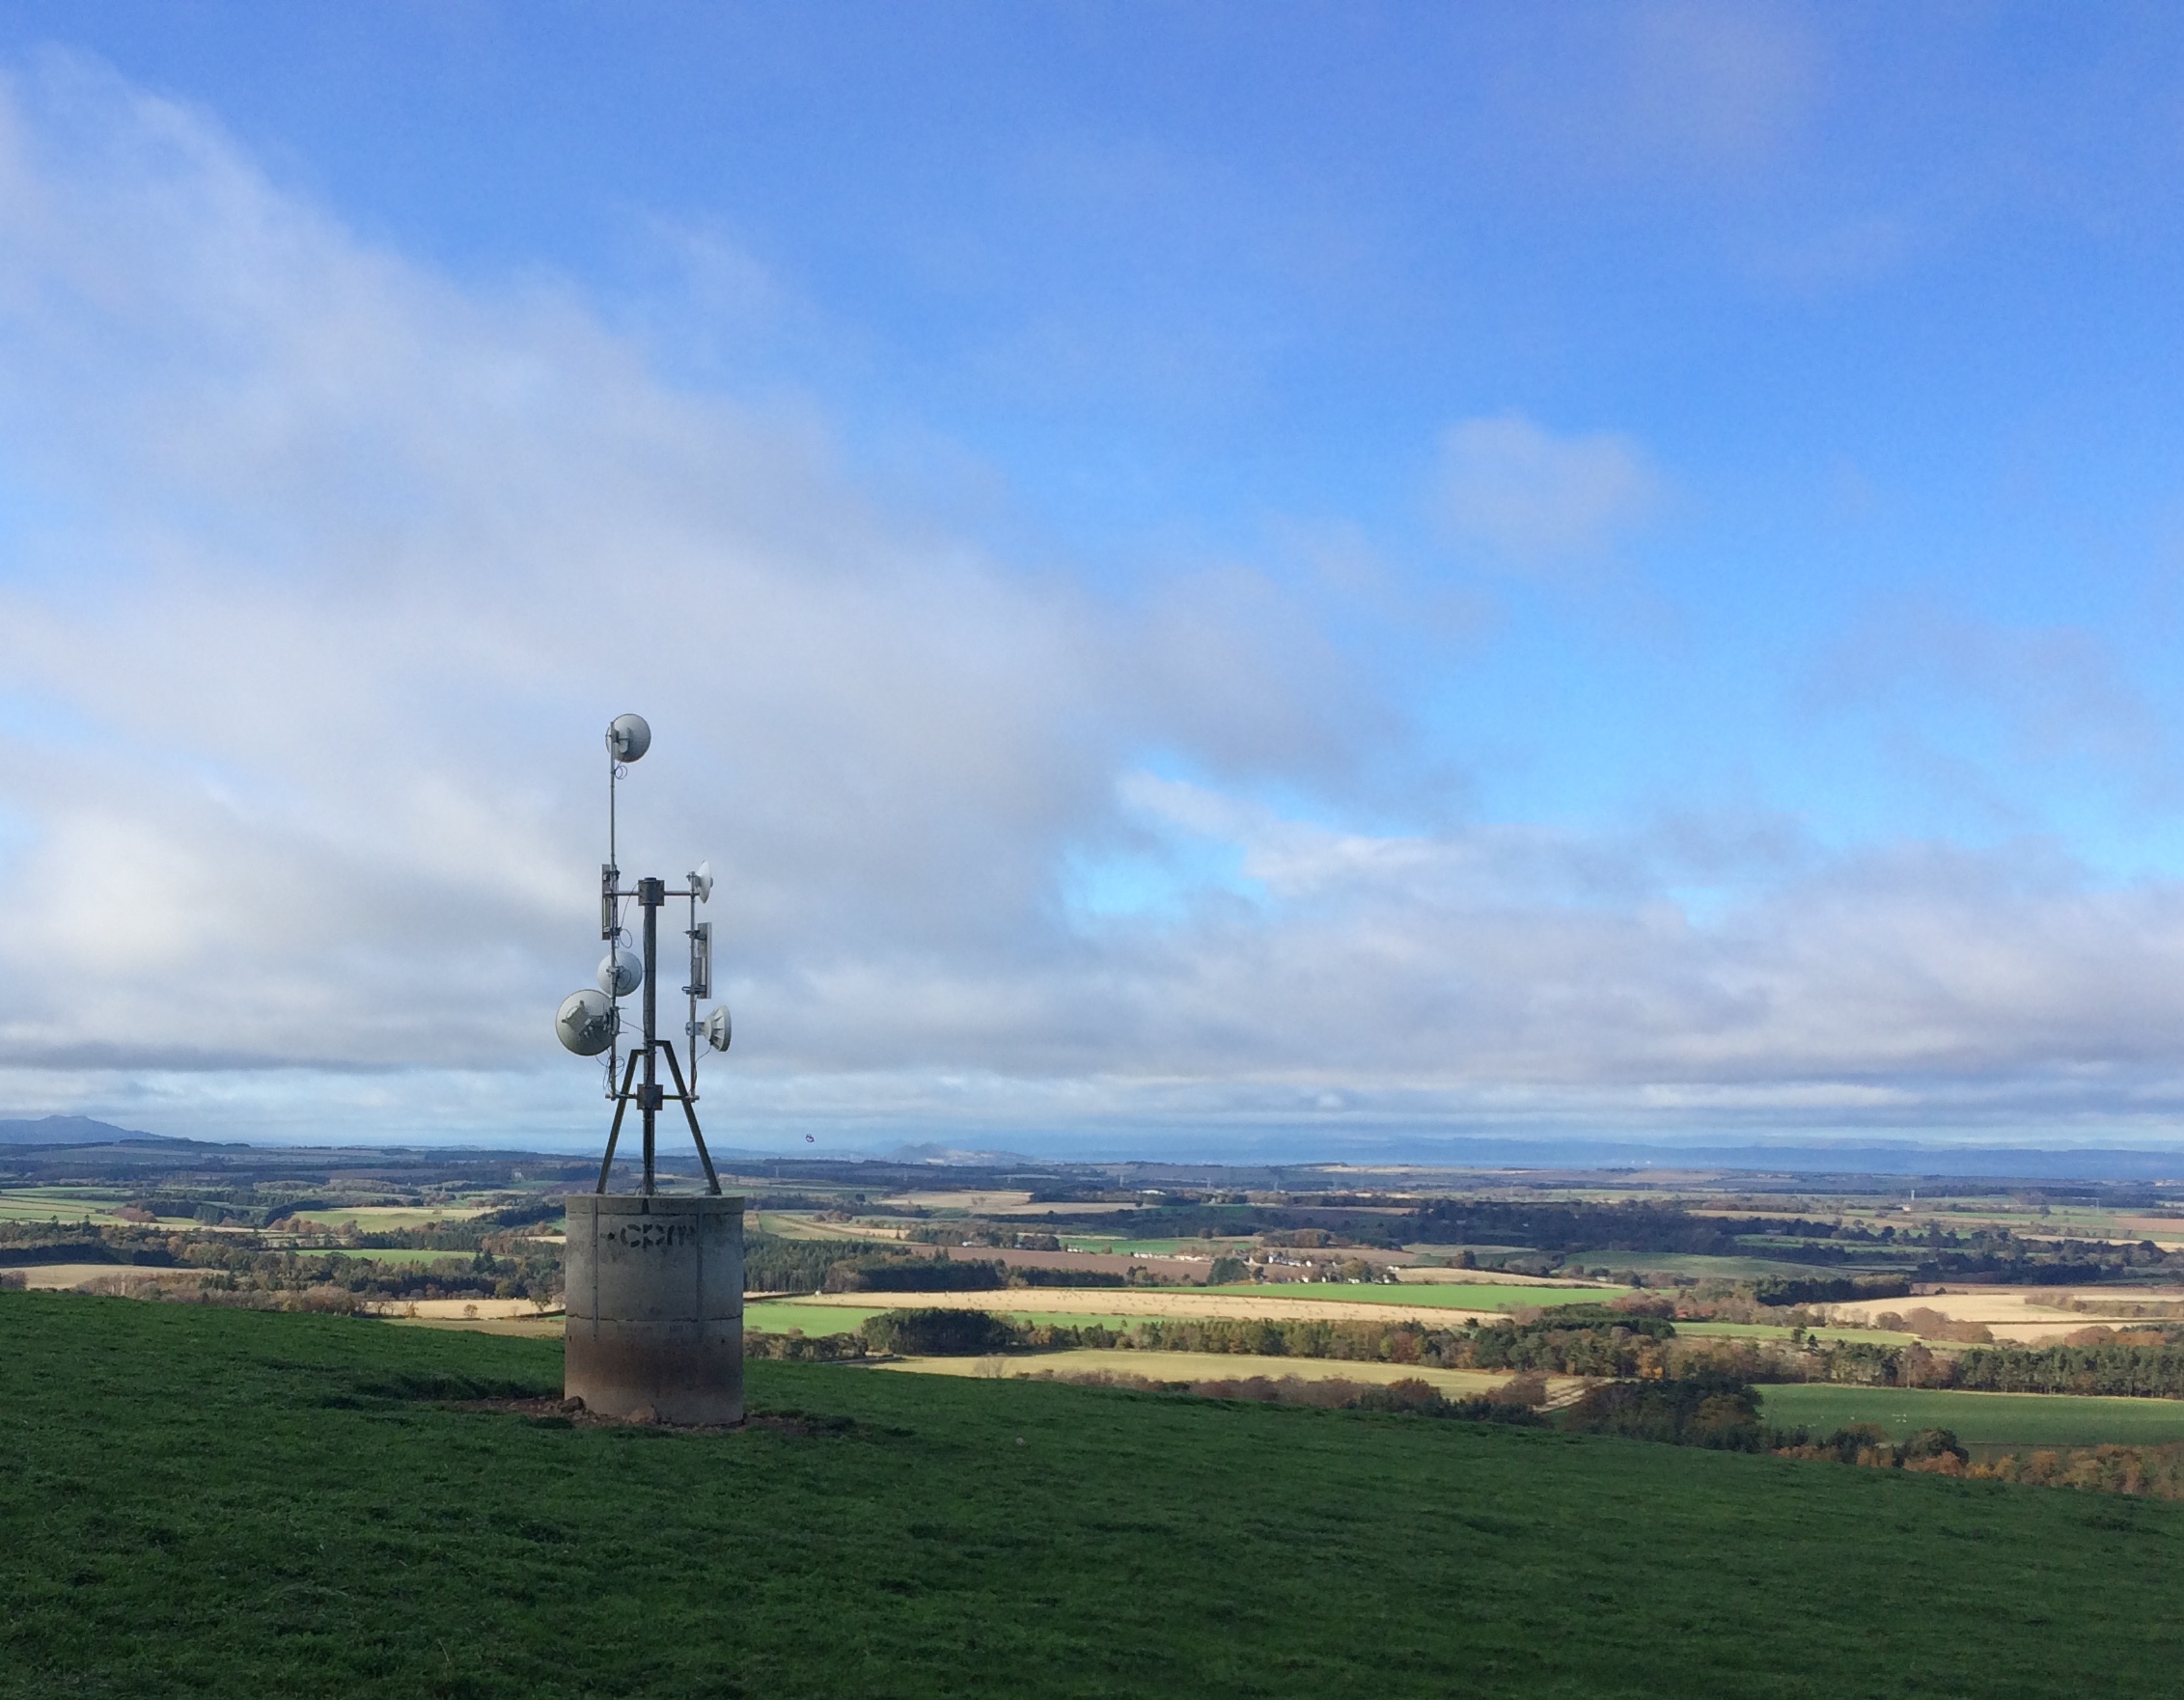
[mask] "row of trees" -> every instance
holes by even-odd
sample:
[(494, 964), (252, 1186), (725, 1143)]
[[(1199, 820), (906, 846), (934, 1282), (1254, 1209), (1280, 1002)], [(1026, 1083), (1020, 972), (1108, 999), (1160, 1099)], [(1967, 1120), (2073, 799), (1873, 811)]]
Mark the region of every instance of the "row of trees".
[(1050, 1252), (1064, 1249), (1060, 1238), (1052, 1231), (1024, 1231), (983, 1222), (913, 1227), (904, 1235), (909, 1242), (941, 1245), (970, 1245), (995, 1248), (1009, 1248)]
[[(867, 1335), (872, 1349), (922, 1353), (982, 1352), (1039, 1347), (1096, 1346), (1204, 1354), (1360, 1361), (1652, 1382), (1822, 1383), (2184, 1398), (2184, 1328), (2162, 1330), (2161, 1344), (2114, 1341), (2097, 1345), (1976, 1348), (1953, 1357), (1914, 1345), (1681, 1337), (1665, 1318), (1612, 1313), (1575, 1314), (1567, 1307), (1534, 1321), (1476, 1325), (1441, 1330), (1405, 1322), (1154, 1318), (1119, 1331), (1100, 1327), (1023, 1327), (989, 1317), (958, 1347), (945, 1343), (968, 1324), (906, 1325), (935, 1329), (911, 1345), (888, 1320)], [(952, 1311), (893, 1313), (952, 1318), (981, 1313)]]
[(748, 1291), (810, 1293), (820, 1289), (832, 1266), (866, 1249), (866, 1243), (846, 1240), (802, 1240), (747, 1231), (744, 1243), (744, 1282)]
[(1974, 1348), (1949, 1361), (1947, 1381), (1916, 1384), (1942, 1385), (1975, 1390), (2184, 1398), (2184, 1345), (2175, 1344), (2177, 1330), (2163, 1330), (2170, 1337), (2161, 1345), (2112, 1343), (2079, 1346)]

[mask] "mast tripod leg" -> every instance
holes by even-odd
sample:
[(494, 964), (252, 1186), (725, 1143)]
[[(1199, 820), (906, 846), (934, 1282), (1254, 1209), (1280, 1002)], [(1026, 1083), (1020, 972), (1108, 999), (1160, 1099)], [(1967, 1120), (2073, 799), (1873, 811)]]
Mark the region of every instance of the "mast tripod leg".
[(705, 1173), (709, 1192), (716, 1195), (721, 1193), (721, 1188), (696, 1116), (692, 1097), (684, 1082), (673, 1044), (669, 1042), (663, 1049), (699, 1155)]
[(606, 1193), (609, 1176), (619, 1136), (629, 1100), (630, 1085), (638, 1063), (638, 1055), (633, 1052), (624, 1070), (622, 1084), (617, 1096), (617, 1105), (595, 1192), (601, 1194)]
[(644, 1070), (641, 1102), (644, 1169), (643, 1192), (648, 1197), (655, 1193), (655, 1124), (660, 1096), (655, 1068), (657, 1001), (657, 915), (664, 898), (664, 882), (654, 877), (640, 878), (636, 891), (643, 916), (644, 977), (643, 981)]

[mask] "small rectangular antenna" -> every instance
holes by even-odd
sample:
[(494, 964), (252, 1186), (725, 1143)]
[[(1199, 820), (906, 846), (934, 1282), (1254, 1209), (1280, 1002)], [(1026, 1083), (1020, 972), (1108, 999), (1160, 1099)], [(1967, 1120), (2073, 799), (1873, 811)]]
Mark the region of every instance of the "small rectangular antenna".
[(617, 908), (619, 869), (610, 863), (602, 865), (601, 899), (601, 938), (607, 940), (615, 939), (620, 929)]
[(712, 922), (696, 922), (691, 928), (690, 982), (686, 990), (689, 997), (703, 999), (711, 997), (710, 974), (712, 940)]

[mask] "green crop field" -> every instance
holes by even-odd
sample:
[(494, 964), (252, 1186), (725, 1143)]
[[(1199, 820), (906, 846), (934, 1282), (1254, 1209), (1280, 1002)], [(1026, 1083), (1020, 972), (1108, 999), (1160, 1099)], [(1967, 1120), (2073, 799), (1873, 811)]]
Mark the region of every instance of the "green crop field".
[(0, 1191), (0, 1220), (78, 1222), (86, 1219), (112, 1220), (111, 1211), (127, 1203), (127, 1195), (112, 1192), (57, 1188)]
[(387, 1326), (415, 1329), (433, 1329), (561, 1340), (566, 1321), (560, 1312), (551, 1312), (543, 1315), (491, 1318), (434, 1318), (401, 1315), (385, 1316)]
[(791, 1302), (762, 1301), (744, 1304), (744, 1325), (748, 1330), (784, 1333), (799, 1330), (811, 1336), (853, 1332), (869, 1318), (883, 1313), (881, 1309), (800, 1304)]
[[(810, 1336), (853, 1332), (870, 1317), (883, 1313), (882, 1309), (806, 1303), (791, 1300), (752, 1302), (745, 1305), (745, 1326), (752, 1330), (785, 1333), (799, 1330)], [(1034, 1310), (998, 1309), (994, 1312), (1019, 1322), (1078, 1328), (1100, 1326), (1122, 1331), (1148, 1319), (1142, 1316), (1095, 1315)]]
[(1214, 1286), (1191, 1291), (1273, 1298), (1502, 1312), (1514, 1307), (1543, 1307), (1581, 1302), (1603, 1303), (1623, 1296), (1628, 1289), (1604, 1287), (1563, 1288), (1489, 1284), (1475, 1285), (1434, 1282), (1383, 1283), (1310, 1282), (1267, 1282)]
[(1248, 1238), (1209, 1239), (1196, 1238), (1128, 1239), (1103, 1236), (1064, 1233), (1059, 1236), (1065, 1249), (1105, 1254), (1168, 1256), (1182, 1253), (1208, 1257), (1229, 1252), (1251, 1244)]
[(1480, 1243), (1454, 1243), (1416, 1242), (1405, 1245), (1404, 1249), (1428, 1257), (1452, 1257), (1468, 1250), (1478, 1255), (1538, 1255), (1536, 1248)]
[(465, 1387), (554, 1388), (557, 1343), (312, 1316), (0, 1292), (0, 1696), (932, 1696), (1690, 1697), (1977, 1696), (1991, 1700), (2166, 1689), (2184, 1655), (2173, 1597), (2184, 1506), (1420, 1418), (1277, 1408), (1047, 1385), (753, 1362), (750, 1397), (772, 1419), (728, 1434), (587, 1427), (434, 1403)]
[[(1689, 1337), (1788, 1339), (1795, 1330), (1785, 1325), (1741, 1324), (1705, 1321), (1679, 1321), (1674, 1325), (1678, 1334)], [(1811, 1337), (1831, 1341), (1901, 1346), (1912, 1342), (1919, 1337), (1911, 1333), (1887, 1330), (1825, 1327), (1805, 1330)]]
[(912, 1373), (1020, 1377), (1046, 1375), (1064, 1378), (1102, 1374), (1158, 1382), (1237, 1381), (1257, 1377), (1268, 1379), (1341, 1380), (1383, 1385), (1405, 1380), (1422, 1380), (1451, 1398), (1483, 1394), (1511, 1379), (1506, 1374), (1374, 1361), (1120, 1349), (1074, 1349), (982, 1357), (911, 1357), (876, 1364), (875, 1368)]
[(2101, 1443), (2149, 1444), (2184, 1440), (2184, 1400), (1977, 1392), (1816, 1385), (1768, 1386), (1763, 1391), (1765, 1419), (1784, 1428), (1801, 1424), (1822, 1433), (1856, 1423), (1873, 1423), (1897, 1440), (1926, 1428), (1950, 1428), (1967, 1445), (2087, 1445)]
[(1574, 1268), (1607, 1268), (1618, 1274), (1627, 1271), (1645, 1275), (1683, 1275), (1699, 1280), (1749, 1281), (1776, 1277), (1791, 1279), (1867, 1273), (1863, 1266), (1821, 1267), (1755, 1256), (1717, 1256), (1701, 1254), (1647, 1253), (1596, 1250), (1569, 1253), (1567, 1263)]

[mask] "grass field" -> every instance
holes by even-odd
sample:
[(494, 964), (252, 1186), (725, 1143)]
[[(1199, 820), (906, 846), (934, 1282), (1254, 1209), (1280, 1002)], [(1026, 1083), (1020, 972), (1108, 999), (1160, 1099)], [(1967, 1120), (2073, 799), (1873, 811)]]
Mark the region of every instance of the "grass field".
[(1482, 1311), (1505, 1311), (1512, 1306), (1543, 1307), (1578, 1302), (1606, 1302), (1622, 1296), (1628, 1289), (1594, 1286), (1576, 1288), (1431, 1283), (1270, 1282), (1211, 1286), (1192, 1291), (1290, 1300), (1388, 1304), (1411, 1308), (1429, 1307)]
[(1949, 1428), (1968, 1445), (2087, 1445), (2104, 1443), (2152, 1444), (2184, 1440), (2184, 1401), (1807, 1385), (1762, 1388), (1766, 1420), (1783, 1427), (1802, 1424), (1823, 1433), (1854, 1423), (1873, 1423), (1898, 1440), (1924, 1428)]
[(383, 1319), (391, 1326), (456, 1330), (560, 1341), (564, 1336), (565, 1319), (560, 1313), (541, 1317), (462, 1318), (390, 1316)]
[(1133, 1239), (1068, 1233), (1058, 1235), (1065, 1249), (1105, 1254), (1171, 1256), (1181, 1253), (1210, 1257), (1234, 1250), (1237, 1247), (1250, 1245), (1250, 1238), (1214, 1240), (1195, 1238)]
[(1063, 1320), (1106, 1321), (1119, 1317), (1139, 1321), (1155, 1318), (1393, 1322), (1404, 1316), (1459, 1325), (1475, 1312), (1452, 1310), (1429, 1302), (1405, 1304), (1386, 1287), (1373, 1302), (1345, 1301), (1341, 1295), (1362, 1289), (1332, 1287), (1317, 1290), (1328, 1297), (1286, 1297), (1286, 1287), (1272, 1284), (1238, 1293), (1189, 1285), (1113, 1288), (1008, 1289), (805, 1296), (794, 1302), (818, 1306), (845, 1304), (853, 1308), (963, 1308), (1015, 1315), (1036, 1304), (1038, 1313)]
[(1168, 1696), (1786, 1697), (1977, 1696), (1991, 1700), (2166, 1689), (2184, 1655), (2173, 1601), (2184, 1506), (1423, 1419), (1235, 1405), (1037, 1384), (752, 1363), (754, 1407), (808, 1414), (714, 1435), (596, 1428), (442, 1407), (418, 1394), (469, 1383), (551, 1390), (560, 1373), (556, 1343), (321, 1318), (0, 1292), (0, 1696)]
[(393, 1206), (362, 1206), (314, 1210), (299, 1213), (291, 1220), (333, 1230), (351, 1222), (362, 1232), (384, 1232), (422, 1227), (433, 1223), (465, 1221), (484, 1213), (484, 1206), (445, 1206), (427, 1209)]
[(1479, 1256), (1538, 1255), (1535, 1248), (1496, 1245), (1481, 1243), (1451, 1243), (1415, 1242), (1405, 1244), (1404, 1249), (1426, 1256), (1453, 1257), (1467, 1250)]
[(470, 1251), (455, 1249), (360, 1248), (337, 1245), (326, 1247), (301, 1248), (299, 1255), (308, 1256), (322, 1252), (359, 1260), (401, 1266), (428, 1265), (452, 1260), (469, 1264), (475, 1255)]
[(1337, 1379), (1382, 1385), (1407, 1379), (1424, 1380), (1451, 1398), (1483, 1394), (1511, 1379), (1506, 1374), (1378, 1362), (1155, 1351), (1084, 1349), (1007, 1355), (999, 1357), (909, 1357), (872, 1366), (892, 1371), (965, 1376), (1027, 1378), (1046, 1373), (1062, 1377), (1099, 1374), (1141, 1377), (1155, 1382), (1297, 1378), (1308, 1380)]
[(766, 1301), (744, 1304), (744, 1327), (749, 1330), (784, 1333), (800, 1330), (810, 1336), (853, 1332), (869, 1318), (883, 1312), (879, 1309), (803, 1305), (788, 1302)]
[[(882, 1313), (882, 1307), (866, 1308), (805, 1303), (794, 1301), (769, 1301), (745, 1304), (745, 1325), (747, 1329), (785, 1333), (798, 1330), (810, 1335), (854, 1332), (867, 1318)], [(1018, 1321), (1079, 1328), (1096, 1325), (1123, 1330), (1146, 1318), (1025, 1309), (995, 1311)]]
[[(1794, 1330), (1786, 1326), (1699, 1321), (1674, 1323), (1678, 1335), (1693, 1337), (1788, 1339)], [(1833, 1341), (1902, 1346), (1918, 1338), (1910, 1333), (1866, 1329), (1825, 1327), (1807, 1330), (1812, 1337)]]
[(769, 1212), (750, 1212), (746, 1226), (752, 1231), (769, 1233), (781, 1238), (808, 1240), (865, 1240), (879, 1244), (898, 1244), (898, 1235), (865, 1225), (817, 1220), (807, 1215)]
[(1567, 1260), (1573, 1267), (1609, 1269), (1617, 1274), (1627, 1271), (1645, 1275), (1685, 1275), (1699, 1280), (1713, 1279), (1746, 1281), (1776, 1277), (1794, 1279), (1818, 1275), (1854, 1275), (1865, 1271), (1847, 1267), (1824, 1268), (1757, 1256), (1723, 1256), (1599, 1250), (1570, 1253)]
[(65, 1225), (89, 1219), (97, 1221), (114, 1221), (112, 1211), (127, 1203), (127, 1195), (107, 1190), (61, 1188), (40, 1188), (0, 1191), (0, 1220), (42, 1222), (57, 1220)]

